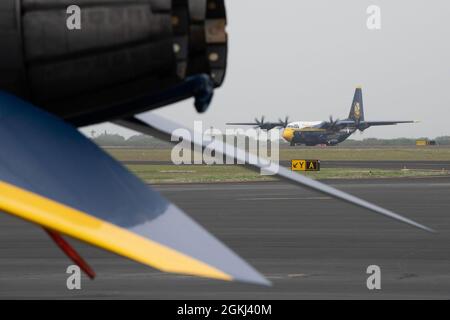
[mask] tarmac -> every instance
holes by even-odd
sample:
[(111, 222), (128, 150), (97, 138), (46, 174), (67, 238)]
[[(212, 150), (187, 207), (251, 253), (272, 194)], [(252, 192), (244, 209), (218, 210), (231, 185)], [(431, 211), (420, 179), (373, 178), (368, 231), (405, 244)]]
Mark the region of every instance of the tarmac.
[[(88, 245), (69, 239), (98, 274), (93, 282), (83, 275), (80, 290), (68, 290), (66, 269), (71, 263), (39, 227), (5, 214), (0, 214), (0, 299), (48, 298), (73, 299), (337, 299), (450, 299), (450, 178), (436, 178), (325, 181), (336, 187), (404, 215), (437, 230), (438, 234), (430, 234), (325, 196), (282, 182), (164, 185), (155, 187), (266, 276), (274, 284), (270, 287), (224, 282), (179, 275), (166, 274)], [(378, 265), (381, 270), (381, 290), (369, 290), (365, 284), (369, 276), (366, 272), (369, 265)]]
[[(321, 161), (321, 168), (351, 168), (356, 169), (360, 168), (383, 169), (389, 170), (410, 169), (433, 170), (450, 170), (450, 161), (403, 161), (399, 160), (389, 161), (351, 161), (332, 160), (330, 161)], [(172, 161), (124, 161), (123, 164), (128, 165), (172, 165)], [(283, 166), (290, 167), (292, 162), (283, 160), (279, 162)]]

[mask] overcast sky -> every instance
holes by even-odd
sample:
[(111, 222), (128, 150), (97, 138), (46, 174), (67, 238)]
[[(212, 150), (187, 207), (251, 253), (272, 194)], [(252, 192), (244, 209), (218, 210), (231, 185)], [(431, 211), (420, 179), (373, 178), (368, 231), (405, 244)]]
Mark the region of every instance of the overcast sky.
[[(229, 62), (225, 84), (216, 92), (215, 99), (206, 114), (198, 115), (195, 111), (191, 100), (156, 111), (191, 128), (194, 120), (203, 120), (206, 127), (213, 126), (223, 129), (226, 121), (252, 121), (257, 116), (265, 115), (267, 120), (274, 120), (289, 115), (291, 120), (325, 120), (331, 115), (341, 119), (347, 117), (355, 86), (362, 85), (366, 120), (422, 120), (419, 124), (368, 129), (363, 135), (355, 134), (354, 138), (378, 137), (382, 138), (450, 135), (450, 1), (446, 0), (377, 0), (318, 0), (310, 1), (288, 0), (228, 0)], [(366, 9), (371, 5), (378, 5), (381, 9), (381, 30), (368, 30), (366, 23), (368, 16)], [(130, 132), (109, 124), (93, 127), (97, 131), (115, 132), (129, 136)], [(92, 127), (83, 130), (89, 133)]]

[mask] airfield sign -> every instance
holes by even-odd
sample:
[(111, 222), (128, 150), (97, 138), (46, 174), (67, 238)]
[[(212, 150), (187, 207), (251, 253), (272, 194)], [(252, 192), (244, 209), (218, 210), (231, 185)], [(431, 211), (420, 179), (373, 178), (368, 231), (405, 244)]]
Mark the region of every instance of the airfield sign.
[(320, 160), (291, 160), (291, 167), (292, 171), (320, 171)]

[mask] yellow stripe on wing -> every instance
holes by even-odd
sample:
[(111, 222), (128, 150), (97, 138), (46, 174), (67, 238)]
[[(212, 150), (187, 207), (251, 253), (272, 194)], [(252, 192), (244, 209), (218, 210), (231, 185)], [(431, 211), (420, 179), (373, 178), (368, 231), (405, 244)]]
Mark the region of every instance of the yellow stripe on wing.
[(0, 181), (0, 210), (17, 216), (21, 218), (84, 241), (142, 263), (167, 272), (179, 273), (225, 280), (233, 280), (231, 276), (215, 268), (175, 250), (143, 237), (105, 221), (101, 220), (81, 211), (72, 208), (5, 182)]

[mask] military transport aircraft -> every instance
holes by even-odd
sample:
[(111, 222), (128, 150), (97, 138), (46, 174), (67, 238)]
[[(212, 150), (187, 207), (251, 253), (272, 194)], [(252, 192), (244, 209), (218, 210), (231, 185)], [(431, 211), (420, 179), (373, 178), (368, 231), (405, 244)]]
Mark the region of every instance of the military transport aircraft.
[[(280, 120), (278, 123), (264, 123), (264, 117), (261, 122), (256, 122), (256, 126), (264, 130), (270, 130), (278, 127), (283, 128), (282, 137), (289, 142), (291, 146), (300, 145), (305, 145), (309, 146), (322, 145), (334, 146), (342, 142), (358, 130), (362, 132), (370, 127), (375, 126), (394, 125), (404, 123), (413, 123), (418, 121), (366, 121), (364, 118), (364, 112), (362, 94), (362, 89), (358, 87), (355, 92), (350, 112), (348, 118), (343, 120), (334, 120), (331, 115), (328, 121), (300, 121), (287, 123), (287, 117), (285, 122)], [(255, 125), (255, 123), (227, 123), (227, 125)]]
[[(41, 0), (2, 0), (0, 12), (0, 134), (2, 145), (0, 156), (0, 211), (16, 216), (42, 227), (63, 251), (91, 277), (95, 276), (94, 271), (70, 245), (62, 235), (75, 238), (163, 271), (232, 281), (236, 280), (259, 284), (270, 284), (264, 277), (190, 218), (181, 210), (135, 176), (79, 132), (78, 127), (108, 121), (165, 139), (181, 126), (146, 111), (194, 96), (196, 109), (201, 113), (209, 106), (215, 88), (220, 86), (225, 76), (227, 50), (226, 19), (223, 0), (157, 0), (139, 1)], [(431, 229), (393, 212), (281, 167), (276, 173), (291, 183), (309, 188), (427, 231)], [(66, 28), (66, 5), (82, 5), (83, 28), (74, 32)], [(221, 148), (226, 155), (247, 163), (249, 167), (258, 168), (260, 161), (253, 155), (234, 152), (233, 148)]]
[(313, 146), (321, 144), (330, 146), (334, 146), (342, 142), (358, 130), (362, 132), (370, 127), (375, 126), (394, 125), (402, 123), (413, 123), (417, 121), (366, 121), (364, 117), (364, 112), (362, 94), (362, 89), (357, 86), (354, 96), (352, 104), (348, 118), (343, 120), (335, 120), (330, 116), (329, 121), (317, 121), (301, 122), (303, 121), (289, 123), (284, 130), (282, 135), (285, 140), (289, 142), (291, 146), (302, 144), (309, 146)]

